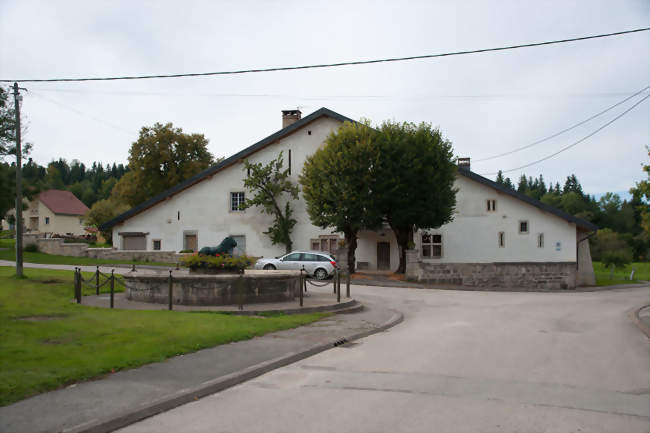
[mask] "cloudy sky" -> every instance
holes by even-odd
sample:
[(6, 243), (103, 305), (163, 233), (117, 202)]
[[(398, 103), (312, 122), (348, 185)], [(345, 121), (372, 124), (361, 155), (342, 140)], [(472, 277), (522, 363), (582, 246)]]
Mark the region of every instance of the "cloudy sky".
[[(484, 54), (340, 68), (213, 77), (85, 83), (25, 83), (23, 113), (29, 124), (26, 140), (34, 143), (33, 158), (42, 165), (58, 157), (83, 161), (126, 162), (130, 146), (142, 126), (169, 121), (187, 132), (205, 133), (214, 156), (229, 156), (281, 128), (281, 109), (301, 108), (304, 116), (324, 106), (354, 119), (424, 121), (439, 127), (453, 143), (456, 155), (472, 157), (472, 170), (480, 174), (512, 169), (545, 157), (585, 137), (639, 101), (647, 92), (574, 130), (526, 150), (488, 161), (475, 161), (524, 146), (576, 124), (650, 85), (650, 31), (604, 39)], [(324, 1), (58, 1), (0, 0), (0, 79), (18, 79), (184, 73), (324, 63), (449, 52), (584, 36), (650, 26), (650, 3), (646, 0), (594, 1)], [(576, 173), (588, 194), (627, 190), (643, 177), (641, 162), (648, 162), (645, 146), (650, 145), (650, 99), (591, 138), (542, 163), (506, 174), (515, 180), (523, 173), (562, 183), (568, 174)]]

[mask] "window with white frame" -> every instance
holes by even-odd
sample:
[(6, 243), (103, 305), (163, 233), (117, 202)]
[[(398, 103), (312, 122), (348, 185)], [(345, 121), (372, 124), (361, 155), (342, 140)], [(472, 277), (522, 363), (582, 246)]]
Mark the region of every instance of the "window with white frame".
[(529, 225), (528, 221), (524, 220), (520, 221), (519, 222), (519, 233), (521, 234), (525, 234), (529, 233)]
[(500, 248), (504, 248), (505, 246), (505, 232), (499, 232), (498, 235), (498, 245)]
[(423, 233), (421, 238), (422, 258), (440, 258), (442, 255), (442, 234), (437, 234)]
[(544, 233), (539, 233), (537, 237), (537, 244), (538, 248), (544, 248)]
[(153, 240), (153, 250), (161, 250), (161, 240)]
[(492, 212), (496, 211), (496, 200), (494, 199), (488, 199), (486, 202), (486, 207), (488, 212)]
[(243, 192), (231, 192), (230, 195), (230, 211), (242, 211), (241, 207), (240, 206), (244, 204), (245, 200), (245, 193)]

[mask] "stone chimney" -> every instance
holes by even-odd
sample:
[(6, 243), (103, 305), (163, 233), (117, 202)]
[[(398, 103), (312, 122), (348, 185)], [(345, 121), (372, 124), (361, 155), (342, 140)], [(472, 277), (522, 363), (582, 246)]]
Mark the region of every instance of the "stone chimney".
[(285, 128), (301, 119), (301, 111), (297, 109), (293, 110), (282, 110), (282, 128)]
[(470, 158), (468, 157), (464, 157), (466, 158), (458, 158), (457, 163), (459, 168), (464, 168), (462, 169), (470, 170)]

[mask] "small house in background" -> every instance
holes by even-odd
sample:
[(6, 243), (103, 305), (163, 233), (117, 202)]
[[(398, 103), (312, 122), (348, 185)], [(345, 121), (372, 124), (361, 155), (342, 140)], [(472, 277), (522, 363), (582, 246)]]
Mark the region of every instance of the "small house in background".
[[(82, 236), (87, 234), (85, 227), (85, 215), (90, 209), (83, 203), (70, 191), (56, 190), (52, 189), (40, 193), (38, 196), (29, 203), (28, 208), (23, 211), (23, 218), (26, 231), (36, 233)], [(15, 210), (11, 210), (10, 213), (15, 215)]]

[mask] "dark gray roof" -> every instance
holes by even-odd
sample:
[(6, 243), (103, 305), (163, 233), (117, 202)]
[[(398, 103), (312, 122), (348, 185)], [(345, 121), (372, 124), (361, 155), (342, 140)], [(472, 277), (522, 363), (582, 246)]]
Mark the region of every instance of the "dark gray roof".
[(323, 116), (329, 117), (342, 122), (348, 121), (353, 122), (355, 121), (328, 109), (323, 107), (311, 114), (280, 130), (243, 150), (167, 190), (140, 204), (101, 225), (99, 229), (106, 230), (132, 217), (141, 212), (211, 176), (225, 168), (246, 158), (255, 152), (289, 135), (299, 129)]
[[(354, 120), (323, 107), (311, 114), (271, 135), (213, 166), (146, 201), (138, 205), (100, 226), (103, 231), (126, 220), (139, 213), (213, 175), (225, 168), (246, 158), (255, 152), (285, 137), (318, 118), (325, 116), (344, 122), (346, 121), (355, 122)], [(597, 226), (586, 220), (579, 218), (504, 186), (479, 175), (459, 166), (458, 173), (468, 178), (495, 189), (501, 192), (575, 224), (580, 228), (591, 231), (597, 230)]]
[(552, 214), (568, 221), (576, 224), (576, 226), (589, 231), (594, 231), (598, 229), (596, 225), (586, 220), (574, 216), (526, 195), (518, 192), (504, 185), (499, 184), (491, 180), (477, 174), (467, 169), (459, 166), (458, 171), (459, 174), (477, 182), (495, 189), (514, 198), (518, 199), (538, 208), (541, 210)]

